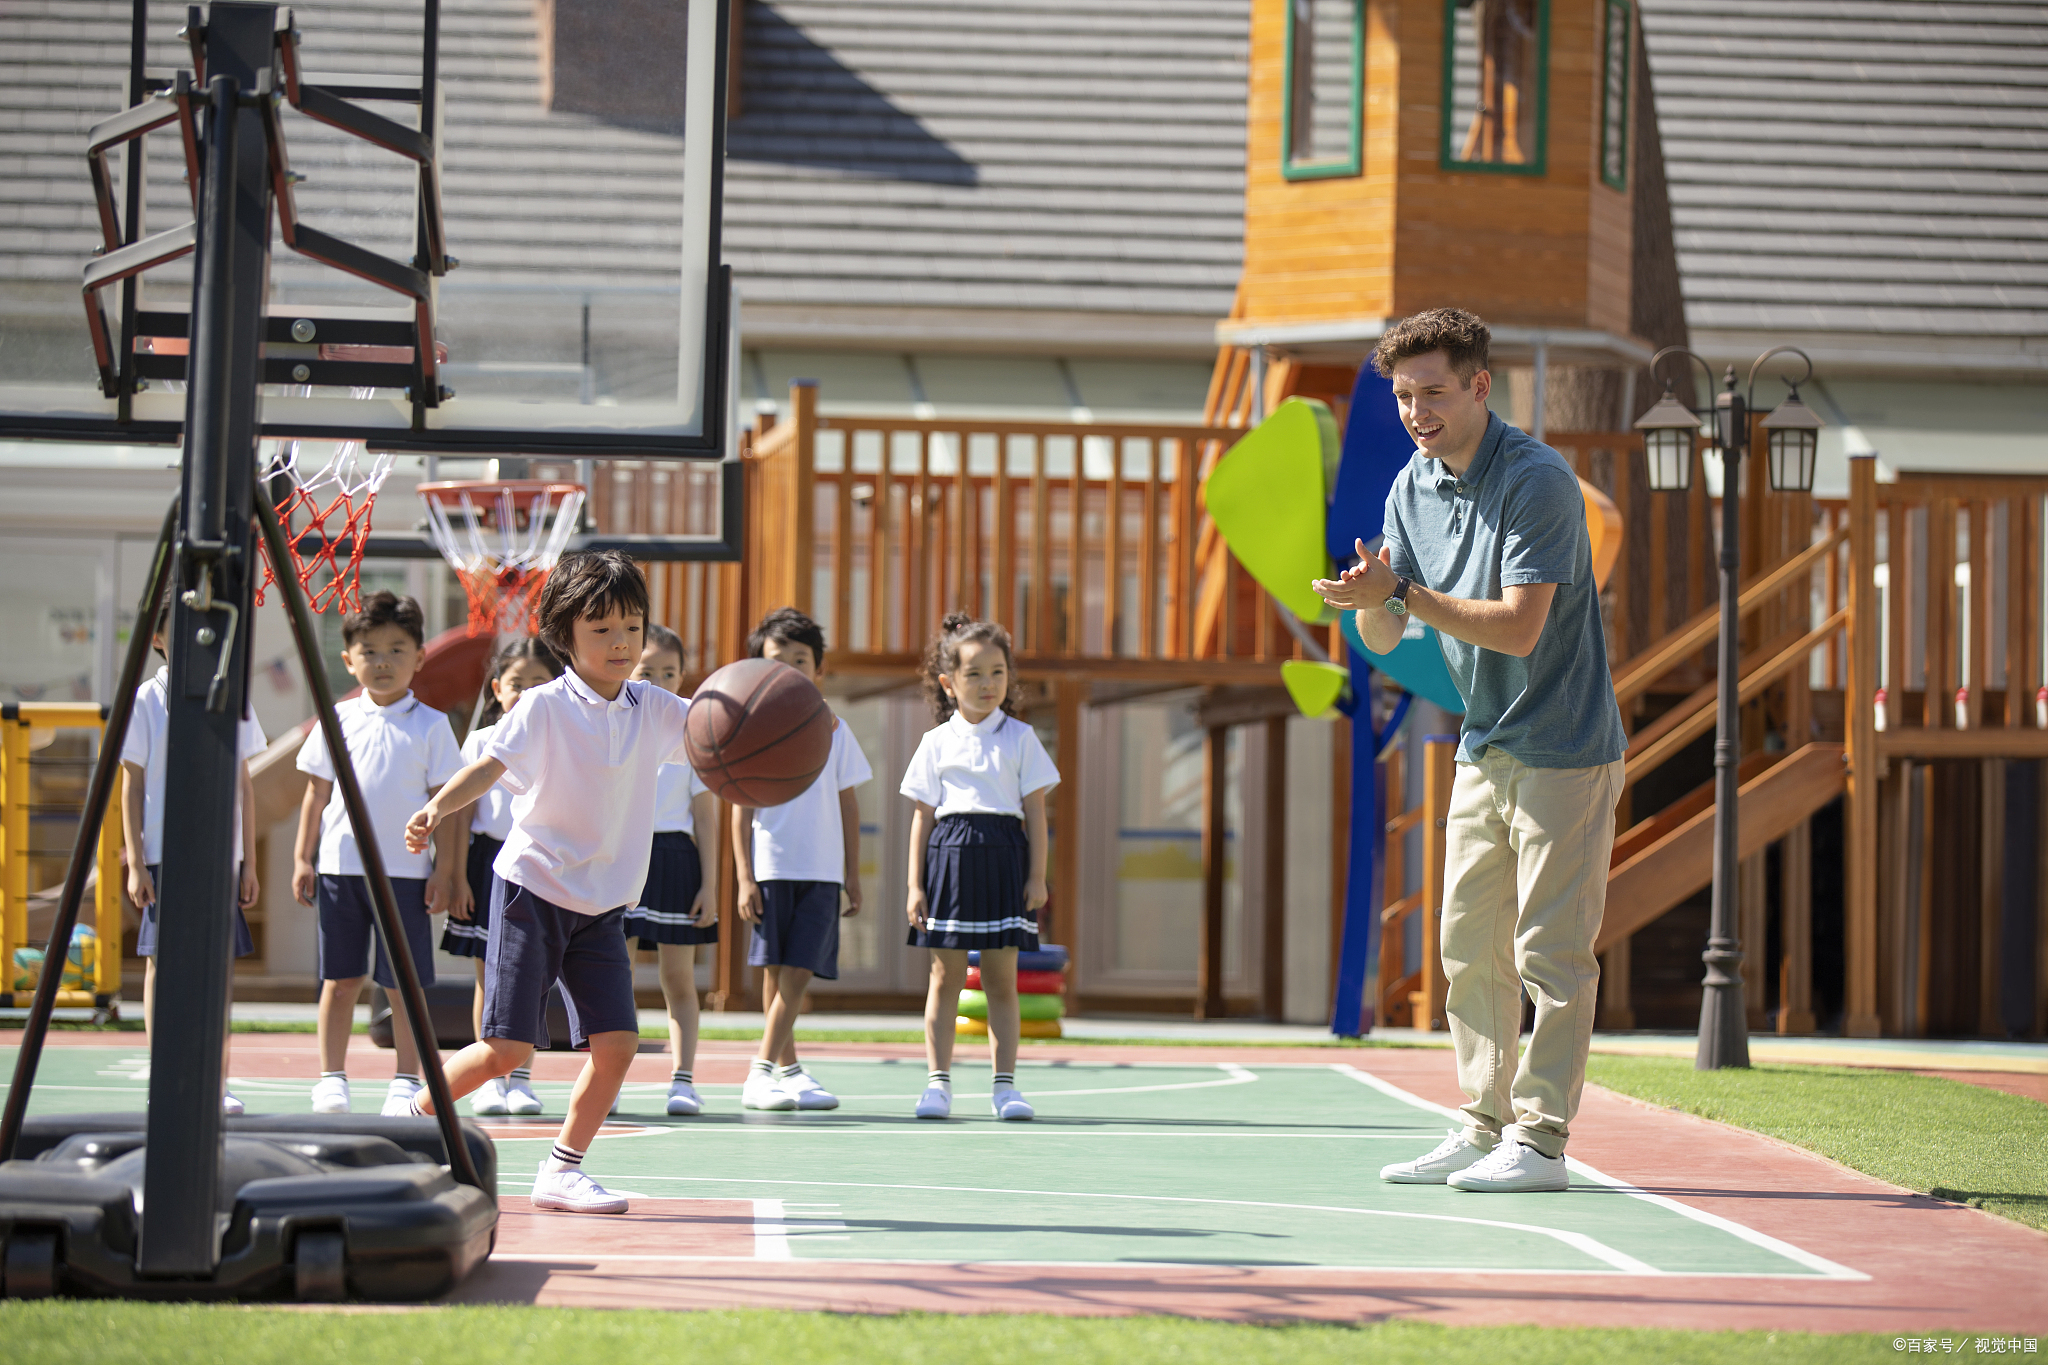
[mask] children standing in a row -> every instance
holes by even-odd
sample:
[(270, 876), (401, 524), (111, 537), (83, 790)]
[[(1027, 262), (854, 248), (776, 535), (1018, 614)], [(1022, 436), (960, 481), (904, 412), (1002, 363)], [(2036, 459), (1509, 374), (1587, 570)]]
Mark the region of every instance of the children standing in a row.
[(1016, 979), (1018, 951), (1039, 947), (1037, 913), (1047, 900), (1045, 872), (1049, 842), (1045, 800), (1061, 777), (1031, 726), (1013, 714), (1014, 667), (1009, 635), (1000, 625), (958, 612), (947, 616), (925, 656), (925, 688), (939, 724), (923, 736), (900, 788), (916, 805), (909, 842), (907, 914), (910, 946), (929, 948), (932, 960), (925, 1019), (929, 1079), (914, 1112), (919, 1119), (949, 1117), (956, 1011), (970, 950), (978, 950), (982, 988), (987, 996), (993, 1071), (992, 1110), (998, 1119), (1027, 1120), (1035, 1113), (1014, 1083), (1021, 1025)]
[[(472, 1013), (475, 1036), (482, 1037), (492, 864), (512, 828), (511, 792), (495, 785), (472, 807), (465, 870), (441, 938), (443, 952), (472, 959), (476, 976)], [(537, 638), (516, 639), (500, 650), (491, 662), (487, 699), (460, 750), (462, 761), (472, 763), (481, 757), (493, 729), (526, 690), (559, 678), (563, 668), (553, 652)], [(530, 1066), (521, 1066), (505, 1077), (486, 1081), (471, 1098), (472, 1113), (481, 1116), (541, 1114), (543, 1105), (531, 1088)]]
[[(423, 615), (417, 602), (381, 590), (343, 620), (343, 663), (362, 691), (336, 704), (336, 713), (388, 873), (402, 924), (422, 985), (434, 983), (430, 915), (451, 909), (464, 860), (459, 846), (466, 822), (449, 824), (436, 841), (431, 862), (426, 848), (409, 849), (403, 837), (408, 817), (463, 767), (448, 717), (416, 699), (409, 687), (424, 655)], [(321, 728), (314, 728), (300, 751), (296, 766), (309, 775), (295, 850), (294, 894), (301, 904), (318, 906), (318, 963), (322, 982), (318, 1022), (322, 1071), (311, 1096), (315, 1113), (346, 1113), (351, 1108), (345, 1060), (357, 1001), (367, 974), (387, 990), (397, 1068), (383, 1105), (384, 1114), (409, 1114), (411, 1097), (421, 1089), (418, 1052), (384, 945), (374, 932), (371, 899), (356, 835), (335, 783), (335, 771)]]

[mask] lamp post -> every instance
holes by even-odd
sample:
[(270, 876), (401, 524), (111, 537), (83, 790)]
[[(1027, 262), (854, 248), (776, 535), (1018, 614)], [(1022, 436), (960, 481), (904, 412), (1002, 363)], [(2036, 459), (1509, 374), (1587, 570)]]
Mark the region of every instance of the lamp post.
[[(1768, 437), (1769, 471), (1774, 489), (1810, 493), (1820, 419), (1798, 399), (1797, 385), (1812, 377), (1811, 360), (1795, 348), (1783, 346), (1766, 351), (1751, 367), (1747, 387), (1738, 392), (1734, 366), (1728, 366), (1714, 404), (1713, 440), (1723, 457), (1723, 508), (1719, 560), (1720, 613), (1715, 758), (1715, 860), (1696, 1069), (1707, 1070), (1750, 1065), (1735, 901), (1739, 862), (1739, 512), (1742, 458), (1746, 452), (1756, 378), (1766, 362), (1782, 353), (1797, 356), (1806, 369), (1797, 381), (1786, 380), (1791, 395), (1762, 421)], [(1668, 380), (1663, 398), (1634, 425), (1644, 431), (1651, 488), (1661, 491), (1682, 491), (1690, 486), (1692, 436), (1701, 420), (1677, 399)], [(1712, 374), (1704, 359), (1681, 347), (1665, 347), (1652, 358), (1651, 373), (1665, 356), (1684, 355)]]

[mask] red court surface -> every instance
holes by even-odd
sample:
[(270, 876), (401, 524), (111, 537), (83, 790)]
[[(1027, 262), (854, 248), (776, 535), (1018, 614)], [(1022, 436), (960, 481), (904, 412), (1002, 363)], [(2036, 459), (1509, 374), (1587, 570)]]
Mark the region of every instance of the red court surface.
[[(1404, 1271), (1400, 1232), (1365, 1240), (1356, 1257), (1377, 1267), (894, 1261), (793, 1257), (794, 1234), (829, 1230), (780, 1200), (680, 1197), (690, 1185), (642, 1186), (631, 1213), (610, 1219), (535, 1213), (515, 1191), (535, 1143), (507, 1147), (498, 1253), (450, 1301), (605, 1307), (768, 1307), (847, 1311), (1164, 1313), (1240, 1321), (1409, 1319), (1450, 1324), (1517, 1323), (1818, 1331), (2048, 1335), (2048, 1236), (1988, 1214), (1903, 1191), (1772, 1139), (1635, 1102), (1589, 1085), (1575, 1131), (1571, 1155), (1606, 1176), (1834, 1263), (1832, 1277), (1670, 1273), (1560, 1274), (1540, 1266), (1470, 1273), (1444, 1264)], [(1029, 1048), (1025, 1061), (1169, 1067), (1351, 1067), (1422, 1101), (1457, 1105), (1452, 1056), (1445, 1049), (1105, 1048), (1055, 1044)], [(235, 1035), (232, 1073), (239, 1078), (311, 1079), (315, 1052), (311, 1035)], [(1357, 1199), (1393, 1150), (1362, 1143), (1354, 1152), (1331, 1147), (1328, 1199)], [(916, 1061), (920, 1050), (903, 1045), (813, 1043), (804, 1050), (828, 1076), (834, 1058)], [(707, 1042), (696, 1073), (701, 1085), (736, 1085), (750, 1048)], [(358, 1100), (380, 1093), (392, 1058), (357, 1038), (350, 1053)], [(642, 1100), (609, 1128), (630, 1149), (658, 1126), (672, 1143), (675, 1120), (633, 1121), (633, 1109), (660, 1111)], [(570, 1081), (579, 1059), (543, 1053), (536, 1058), (536, 1082)], [(666, 1055), (649, 1049), (636, 1061), (631, 1081), (650, 1087), (666, 1080)], [(545, 1138), (546, 1119), (508, 1123), (505, 1137)], [(106, 1046), (105, 1035), (58, 1034), (54, 1047)], [(1479, 1213), (1486, 1198), (1549, 1200), (1553, 1196), (1461, 1196)], [(719, 1093), (713, 1107), (736, 1110), (736, 1096)], [(109, 1052), (134, 1058), (140, 1038)]]

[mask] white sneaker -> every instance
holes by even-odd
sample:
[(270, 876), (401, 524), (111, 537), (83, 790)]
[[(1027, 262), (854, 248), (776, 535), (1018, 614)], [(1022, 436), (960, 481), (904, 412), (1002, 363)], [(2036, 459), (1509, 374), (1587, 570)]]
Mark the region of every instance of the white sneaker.
[(676, 1081), (671, 1084), (666, 1103), (666, 1113), (671, 1116), (696, 1116), (702, 1112), (702, 1102), (691, 1082)]
[(620, 1108), (622, 1100), (622, 1091), (618, 1094), (616, 1094), (608, 1110), (608, 1115), (616, 1115), (620, 1112)]
[(614, 1214), (628, 1211), (628, 1199), (608, 1192), (579, 1168), (547, 1170), (544, 1163), (533, 1187), (531, 1202), (535, 1208), (575, 1213)]
[(502, 1116), (508, 1114), (504, 1078), (494, 1077), (484, 1082), (471, 1096), (469, 1102), (472, 1114), (479, 1117)]
[(323, 1076), (316, 1081), (311, 1092), (311, 1111), (318, 1114), (340, 1114), (350, 1112), (350, 1093), (348, 1079), (344, 1076)]
[(1453, 1188), (1473, 1192), (1562, 1192), (1569, 1188), (1569, 1172), (1564, 1157), (1551, 1158), (1515, 1139), (1505, 1139), (1481, 1161), (1450, 1176), (1446, 1182)]
[(917, 1102), (914, 1111), (914, 1116), (919, 1119), (946, 1119), (950, 1116), (951, 1092), (942, 1085), (929, 1085)]
[(380, 1112), (385, 1116), (411, 1116), (413, 1112), (412, 1103), (414, 1096), (422, 1091), (424, 1087), (419, 1082), (395, 1078), (388, 1086), (387, 1093)]
[(1469, 1142), (1463, 1130), (1452, 1130), (1447, 1138), (1428, 1154), (1413, 1160), (1385, 1165), (1379, 1173), (1381, 1180), (1392, 1183), (1415, 1184), (1444, 1184), (1447, 1177), (1483, 1160), (1487, 1153)]
[(782, 1087), (773, 1075), (750, 1070), (742, 1091), (741, 1104), (744, 1109), (785, 1112), (798, 1109), (798, 1101), (795, 1095)]
[(503, 1081), (506, 1112), (512, 1115), (537, 1115), (543, 1112), (543, 1104), (531, 1087), (530, 1082), (524, 1079), (508, 1077)]
[(806, 1072), (799, 1071), (795, 1076), (779, 1078), (778, 1085), (786, 1092), (794, 1095), (798, 1110), (813, 1111), (832, 1110), (838, 1108), (840, 1103), (838, 1097), (825, 1089)]
[(225, 1116), (239, 1116), (245, 1113), (245, 1107), (242, 1101), (230, 1092), (223, 1092), (222, 1111)]
[(1035, 1119), (1035, 1110), (1015, 1087), (993, 1092), (991, 1099), (992, 1111), (997, 1119), (1017, 1121)]

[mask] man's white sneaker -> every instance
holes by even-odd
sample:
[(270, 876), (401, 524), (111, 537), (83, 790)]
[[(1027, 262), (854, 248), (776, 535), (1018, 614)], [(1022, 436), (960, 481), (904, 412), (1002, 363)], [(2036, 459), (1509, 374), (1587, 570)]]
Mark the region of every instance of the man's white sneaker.
[(696, 1116), (702, 1112), (702, 1102), (691, 1082), (675, 1081), (671, 1084), (666, 1103), (666, 1113), (671, 1116)]
[(389, 1085), (380, 1113), (385, 1116), (411, 1116), (413, 1097), (423, 1089), (419, 1083), (395, 1078)]
[(806, 1072), (800, 1071), (793, 1076), (778, 1078), (778, 1085), (786, 1092), (794, 1096), (798, 1110), (813, 1111), (833, 1110), (839, 1107), (840, 1102), (837, 1096), (828, 1091)]
[(502, 1116), (508, 1114), (504, 1078), (494, 1077), (484, 1082), (471, 1096), (469, 1102), (472, 1114), (479, 1117)]
[(628, 1200), (605, 1189), (579, 1168), (548, 1170), (543, 1168), (536, 1178), (531, 1197), (532, 1206), (539, 1209), (588, 1214), (614, 1214), (628, 1211)]
[(1504, 1138), (1498, 1147), (1481, 1161), (1450, 1176), (1446, 1183), (1457, 1189), (1474, 1192), (1559, 1192), (1569, 1189), (1569, 1173), (1564, 1157), (1552, 1158), (1514, 1139)]
[(941, 1085), (930, 1085), (922, 1094), (915, 1105), (914, 1116), (919, 1119), (945, 1119), (950, 1116), (951, 1100), (950, 1091)]
[(1015, 1088), (993, 1091), (991, 1099), (992, 1111), (997, 1119), (1017, 1121), (1035, 1119), (1035, 1110)]
[(1428, 1154), (1414, 1160), (1386, 1165), (1380, 1170), (1380, 1179), (1392, 1183), (1417, 1184), (1444, 1184), (1448, 1177), (1483, 1160), (1488, 1154), (1469, 1142), (1463, 1130), (1453, 1130), (1447, 1138)]
[(534, 1092), (528, 1079), (508, 1077), (504, 1081), (504, 1096), (507, 1114), (526, 1116), (537, 1115), (543, 1112), (542, 1102)]
[(245, 1107), (242, 1101), (230, 1092), (224, 1092), (223, 1096), (222, 1109), (223, 1114), (227, 1116), (241, 1116), (245, 1111)]
[(347, 1078), (340, 1076), (323, 1076), (316, 1081), (311, 1091), (311, 1110), (317, 1114), (341, 1114), (350, 1112), (350, 1093)]
[(743, 1109), (783, 1112), (797, 1110), (798, 1101), (795, 1095), (784, 1089), (772, 1075), (751, 1071), (743, 1085), (741, 1101)]

